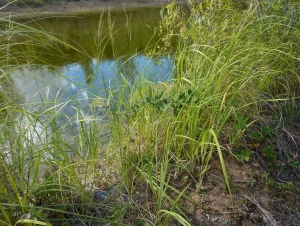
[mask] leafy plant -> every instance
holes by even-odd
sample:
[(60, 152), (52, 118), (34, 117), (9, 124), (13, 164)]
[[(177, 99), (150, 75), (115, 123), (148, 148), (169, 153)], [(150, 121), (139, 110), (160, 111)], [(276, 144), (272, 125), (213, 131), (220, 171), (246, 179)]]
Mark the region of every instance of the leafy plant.
[(277, 188), (281, 191), (285, 192), (294, 190), (295, 186), (291, 180), (290, 182), (282, 183), (277, 186)]
[(244, 149), (240, 151), (235, 151), (234, 154), (238, 159), (244, 161), (249, 162), (250, 160), (250, 156), (252, 155), (252, 151), (250, 149), (246, 148), (247, 149)]
[(274, 179), (272, 178), (269, 172), (265, 172), (267, 173), (263, 173), (262, 178), (264, 178), (266, 180), (266, 184), (270, 187), (273, 187), (275, 183)]

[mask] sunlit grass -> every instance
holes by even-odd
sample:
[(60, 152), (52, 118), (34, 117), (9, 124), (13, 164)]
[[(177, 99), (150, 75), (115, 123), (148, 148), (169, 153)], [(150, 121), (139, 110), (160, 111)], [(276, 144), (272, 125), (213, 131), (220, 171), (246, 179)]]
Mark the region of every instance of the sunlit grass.
[[(160, 193), (162, 188), (152, 182), (157, 180), (161, 183), (168, 180), (166, 175), (168, 170), (162, 166), (178, 159), (187, 160), (201, 168), (197, 187), (200, 188), (205, 175), (210, 167), (209, 163), (213, 156), (219, 156), (226, 184), (230, 193), (230, 187), (223, 155), (223, 151), (229, 151), (236, 146), (247, 142), (246, 134), (263, 121), (264, 115), (272, 114), (275, 118), (277, 113), (272, 106), (288, 105), (295, 106), (295, 100), (300, 96), (298, 91), (299, 85), (299, 59), (297, 55), (300, 46), (294, 39), (299, 33), (299, 25), (295, 26), (294, 18), (283, 17), (275, 14), (271, 15), (257, 16), (257, 11), (262, 6), (253, 1), (248, 10), (241, 12), (236, 12), (228, 6), (220, 7), (211, 2), (211, 8), (205, 11), (196, 5), (191, 8), (191, 16), (185, 24), (179, 9), (176, 5), (168, 6), (168, 14), (164, 17), (160, 30), (168, 33), (163, 40), (166, 47), (171, 46), (172, 39), (178, 38), (179, 42), (174, 58), (174, 79), (164, 84), (154, 84), (146, 81), (135, 85), (130, 96), (118, 101), (125, 108), (114, 114), (113, 141), (119, 148), (122, 159), (126, 159), (125, 174), (136, 174), (136, 168), (140, 169), (144, 167), (145, 162), (152, 162), (152, 168), (156, 173), (156, 177), (151, 176), (151, 171), (142, 175), (157, 195), (158, 202), (157, 211), (160, 212), (162, 200), (170, 201)], [(166, 49), (161, 52), (161, 45), (157, 49), (161, 55)], [(198, 15), (202, 15), (204, 19), (200, 22)], [(166, 161), (165, 155), (169, 156)]]
[[(16, 94), (12, 76), (15, 71), (24, 67), (39, 67), (32, 63), (36, 57), (30, 49), (20, 53), (20, 46), (28, 41), (35, 45), (40, 45), (51, 54), (52, 43), (57, 43), (61, 46), (65, 46), (78, 50), (50, 34), (13, 21), (8, 18), (2, 18), (1, 23), (3, 27), (1, 39), (3, 46), (1, 50), (1, 64), (5, 66), (1, 72), (1, 92), (3, 96), (1, 103), (3, 113), (1, 127), (1, 148), (0, 156), (1, 186), (0, 190), (1, 196), (1, 224), (7, 225), (30, 223), (44, 225), (42, 224), (58, 218), (65, 219), (70, 214), (75, 213), (74, 222), (85, 218), (85, 221), (111, 222), (117, 224), (117, 220), (105, 220), (100, 216), (91, 217), (86, 211), (93, 205), (97, 204), (94, 199), (95, 187), (102, 186), (102, 190), (111, 183), (110, 172), (117, 172), (112, 168), (115, 163), (111, 164), (113, 153), (108, 152), (108, 147), (103, 145), (105, 140), (102, 135), (109, 131), (105, 124), (105, 111), (103, 117), (99, 118), (93, 105), (88, 106), (94, 114), (88, 117), (81, 115), (80, 104), (75, 102), (80, 94), (62, 102), (59, 95), (63, 90), (59, 89), (56, 98), (50, 97), (51, 83), (43, 90), (37, 91), (36, 96), (41, 96), (41, 103), (24, 103), (23, 99)], [(64, 113), (63, 109), (70, 106), (78, 113), (73, 117)], [(28, 61), (25, 65), (22, 60)], [(16, 61), (21, 58), (21, 62)], [(68, 130), (71, 134), (67, 135)]]
[[(105, 87), (105, 97), (93, 97), (88, 104), (91, 114), (87, 116), (82, 114), (81, 105), (74, 102), (79, 95), (61, 103), (59, 95), (53, 100), (45, 98), (38, 109), (35, 105), (23, 104), (17, 95), (3, 93), (1, 97), (1, 106), (2, 118), (0, 142), (0, 217), (2, 225), (10, 225), (16, 223), (34, 223), (42, 225), (60, 219), (69, 222), (100, 222), (122, 225), (134, 223), (140, 221), (158, 225), (168, 225), (174, 218), (183, 225), (190, 225), (187, 215), (188, 211), (181, 203), (183, 199), (194, 203), (186, 194), (189, 184), (180, 190), (169, 183), (173, 170), (184, 169), (194, 174), (193, 168), (198, 167), (197, 175), (194, 175), (195, 190), (199, 191), (210, 165), (211, 158), (219, 157), (224, 180), (233, 201), (224, 158), (224, 151), (231, 152), (231, 148), (247, 141), (246, 134), (263, 121), (264, 115), (277, 115), (275, 110), (279, 105), (295, 106), (299, 93), (299, 43), (295, 38), (299, 33), (299, 22), (291, 18), (273, 15), (258, 16), (257, 12), (260, 6), (253, 3), (246, 11), (236, 12), (228, 5), (220, 7), (212, 2), (211, 7), (204, 10), (202, 5), (191, 5), (191, 14), (186, 22), (177, 15), (184, 15), (177, 12), (178, 8), (173, 5), (168, 6), (169, 13), (163, 17), (160, 30), (170, 32), (162, 39), (167, 47), (171, 46), (172, 38), (178, 38), (178, 47), (173, 53), (174, 65), (173, 78), (165, 82), (156, 83), (141, 79), (130, 81), (119, 71), (119, 83), (114, 87)], [(9, 82), (13, 88), (13, 83), (9, 76), (17, 66), (13, 66), (14, 55), (19, 57), (25, 55), (13, 46), (22, 44), (13, 38), (17, 36), (32, 40), (37, 45), (42, 45), (41, 40), (48, 39), (63, 45), (65, 43), (51, 35), (11, 21), (5, 18), (0, 21), (7, 28), (6, 35), (1, 36), (1, 61), (6, 67), (1, 72), (1, 87)], [(152, 196), (153, 208), (144, 209), (132, 198), (139, 186), (144, 186)], [(108, 190), (113, 186), (117, 187), (117, 197), (104, 204), (95, 198), (95, 191)], [(71, 105), (76, 113), (73, 118), (61, 110)], [(99, 59), (102, 55), (101, 38), (99, 34), (96, 42)], [(128, 211), (137, 211), (140, 215), (128, 219)], [(110, 38), (113, 43), (113, 24), (111, 20)], [(103, 111), (101, 117), (96, 113), (100, 106)], [(159, 56), (169, 49), (162, 50), (157, 47)], [(102, 30), (102, 14), (98, 33)], [(80, 50), (67, 44), (70, 49)], [(204, 19), (200, 21), (198, 15), (202, 15)], [(71, 129), (70, 137), (65, 133)], [(130, 39), (129, 29), (126, 37)], [(28, 58), (28, 66), (32, 59)]]

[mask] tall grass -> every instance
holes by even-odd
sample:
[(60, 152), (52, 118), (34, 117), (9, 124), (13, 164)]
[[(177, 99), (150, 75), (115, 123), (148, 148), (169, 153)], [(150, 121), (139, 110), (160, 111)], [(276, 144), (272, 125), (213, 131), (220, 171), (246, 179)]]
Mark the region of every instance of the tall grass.
[[(181, 203), (182, 198), (196, 205), (187, 195), (187, 188), (199, 190), (207, 172), (210, 167), (210, 160), (214, 157), (219, 158), (226, 184), (231, 195), (230, 185), (227, 174), (224, 152), (247, 141), (246, 133), (258, 128), (265, 115), (274, 115), (281, 105), (296, 105), (299, 94), (299, 44), (296, 37), (299, 37), (299, 21), (294, 15), (296, 5), (287, 5), (288, 9), (283, 16), (277, 9), (279, 1), (252, 2), (246, 10), (236, 11), (230, 1), (224, 1), (222, 6), (215, 1), (204, 1), (198, 4), (190, 3), (189, 13), (174, 4), (167, 6), (167, 10), (162, 12), (162, 22), (157, 32), (165, 33), (156, 49), (156, 54), (160, 55), (170, 53), (174, 63), (173, 80), (156, 83), (140, 79), (136, 81), (128, 81), (119, 70), (121, 83), (116, 87), (106, 87), (106, 99), (95, 99), (90, 106), (92, 114), (88, 117), (83, 115), (79, 105), (72, 105), (77, 113), (73, 119), (60, 109), (68, 105), (77, 97), (61, 103), (58, 97), (53, 102), (45, 100), (42, 104), (43, 108), (34, 108), (19, 102), (13, 103), (15, 96), (4, 96), (1, 111), (5, 112), (1, 125), (0, 144), (0, 222), (4, 225), (11, 225), (17, 222), (42, 224), (41, 222), (64, 224), (78, 222), (83, 225), (98, 222), (120, 225), (146, 224), (159, 225), (168, 225), (175, 221), (189, 226), (188, 217), (190, 213)], [(30, 65), (33, 60), (13, 46), (21, 44), (15, 36), (22, 36), (38, 45), (41, 44), (40, 40), (49, 39), (64, 45), (61, 41), (51, 35), (11, 21), (6, 17), (0, 20), (3, 25), (1, 45), (1, 64), (6, 65), (2, 71), (1, 88), (5, 84), (3, 79), (13, 84), (9, 77), (14, 68), (11, 62), (15, 61), (14, 56), (24, 56)], [(193, 176), (193, 180), (182, 188), (170, 183), (176, 172), (185, 170)], [(112, 188), (116, 190), (106, 202), (96, 200), (95, 193), (99, 190), (108, 190)], [(148, 210), (135, 199), (137, 190), (149, 194)], [(99, 26), (96, 48), (100, 50), (102, 24)], [(105, 107), (101, 119), (93, 109), (100, 106)], [(70, 127), (78, 132), (66, 137), (65, 131)], [(110, 37), (113, 44), (113, 24), (111, 20)], [(103, 142), (101, 134), (108, 134), (108, 142)], [(174, 50), (169, 49), (175, 40), (178, 44)], [(61, 123), (60, 119), (62, 115), (67, 119), (67, 123)], [(134, 217), (128, 217), (128, 213), (135, 213)], [(19, 62), (19, 67), (24, 66), (24, 62)], [(77, 51), (81, 49), (69, 46)], [(97, 56), (103, 56), (100, 51)]]
[[(53, 42), (59, 46), (66, 46), (76, 51), (80, 50), (64, 42), (50, 34), (13, 21), (8, 18), (1, 18), (1, 64), (3, 69), (1, 76), (1, 112), (5, 112), (1, 115), (0, 156), (0, 225), (7, 225), (32, 223), (38, 225), (45, 225), (49, 222), (61, 225), (70, 222), (104, 222), (122, 225), (117, 216), (113, 217), (116, 213), (109, 210), (105, 211), (94, 211), (98, 209), (103, 208), (104, 204), (96, 201), (94, 197), (96, 189), (107, 189), (118, 181), (117, 171), (114, 167), (114, 153), (107, 148), (105, 134), (109, 134), (109, 130), (106, 125), (106, 110), (103, 109), (101, 119), (92, 99), (89, 105), (84, 107), (89, 108), (92, 113), (89, 117), (82, 114), (80, 102), (80, 93), (62, 102), (60, 98), (63, 89), (59, 88), (55, 99), (50, 97), (51, 84), (33, 95), (38, 96), (43, 96), (40, 103), (24, 103), (24, 99), (18, 94), (12, 78), (14, 72), (26, 67), (40, 67), (34, 64), (36, 54), (29, 49), (20, 50), (23, 44), (30, 42), (34, 45), (40, 45), (50, 54), (54, 47)], [(74, 117), (67, 115), (63, 109), (72, 107), (77, 113)], [(112, 206), (117, 205), (119, 210), (120, 204), (111, 203)]]
[[(299, 36), (299, 21), (296, 8), (300, 5), (285, 2), (275, 1), (251, 2), (246, 10), (240, 11), (235, 10), (234, 5), (229, 1), (225, 1), (222, 5), (215, 1), (203, 1), (199, 4), (190, 3), (190, 14), (186, 20), (187, 13), (174, 4), (167, 6), (159, 31), (168, 33), (162, 38), (163, 45), (157, 45), (158, 55), (166, 53), (174, 40), (178, 42), (174, 55), (174, 80), (161, 84), (155, 84), (145, 81), (135, 85), (129, 97), (118, 102), (125, 108), (113, 115), (114, 122), (113, 129), (113, 142), (119, 150), (123, 160), (124, 174), (129, 175), (136, 175), (136, 169), (142, 170), (150, 161), (152, 166), (148, 173), (142, 173), (142, 177), (147, 181), (157, 198), (157, 212), (161, 212), (163, 202), (171, 202), (163, 195), (167, 189), (162, 189), (163, 184), (168, 182), (172, 168), (179, 166), (180, 161), (188, 161), (193, 166), (201, 167), (197, 176), (199, 189), (207, 171), (210, 167), (209, 163), (213, 156), (219, 157), (227, 186), (231, 196), (230, 188), (223, 151), (228, 151), (237, 146), (247, 143), (247, 134), (256, 129), (260, 129), (258, 125), (263, 122), (263, 118), (268, 115), (276, 116), (276, 109), (283, 105), (296, 106), (299, 95), (299, 44), (295, 38)], [(278, 13), (278, 6), (287, 8), (285, 15)], [(156, 177), (151, 176), (154, 170)]]
[[(180, 42), (175, 53), (175, 69), (173, 83), (157, 84), (146, 82), (139, 84), (132, 92), (132, 97), (128, 99), (127, 104), (129, 117), (124, 117), (124, 123), (128, 123), (127, 133), (133, 137), (137, 134), (145, 140), (144, 147), (147, 148), (147, 142), (153, 143), (157, 142), (157, 134), (163, 134), (171, 125), (173, 136), (168, 137), (173, 140), (172, 144), (174, 153), (179, 157), (195, 159), (205, 162), (207, 145), (212, 142), (212, 137), (206, 133), (207, 129), (212, 129), (218, 138), (225, 144), (235, 145), (240, 139), (244, 131), (265, 111), (272, 109), (263, 108), (271, 103), (296, 100), (299, 83), (298, 73), (299, 69), (297, 65), (299, 61), (297, 53), (299, 46), (294, 39), (300, 31), (297, 26), (289, 26), (291, 19), (275, 16), (257, 17), (257, 6), (253, 2), (247, 11), (236, 12), (228, 6), (223, 8), (211, 3), (211, 10), (205, 11), (201, 9), (192, 8), (192, 14), (187, 22), (182, 27), (177, 36)], [(175, 20), (174, 24), (180, 24), (174, 19), (170, 19), (174, 14), (169, 14), (162, 23), (162, 29), (171, 30), (169, 22)], [(200, 23), (197, 14), (203, 14), (203, 18), (210, 18)], [(164, 145), (164, 136), (159, 136)]]

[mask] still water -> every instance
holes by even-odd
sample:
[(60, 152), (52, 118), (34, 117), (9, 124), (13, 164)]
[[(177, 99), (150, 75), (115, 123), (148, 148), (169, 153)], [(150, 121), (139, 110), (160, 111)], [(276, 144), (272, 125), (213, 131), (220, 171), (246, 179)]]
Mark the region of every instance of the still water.
[(30, 64), (15, 69), (11, 73), (17, 88), (23, 95), (26, 103), (39, 104), (43, 102), (59, 104), (67, 103), (60, 111), (69, 116), (76, 113), (75, 107), (81, 109), (83, 115), (89, 115), (91, 100), (96, 97), (106, 98), (105, 88), (113, 88), (125, 81), (133, 85), (138, 78), (145, 78), (155, 82), (168, 80), (172, 72), (172, 63), (170, 59), (163, 56), (155, 60), (146, 56), (145, 51), (150, 50), (158, 41), (158, 37), (153, 34), (154, 29), (159, 26), (160, 16), (160, 8), (137, 8), (139, 9), (113, 11), (109, 12), (96, 12), (65, 16), (48, 16), (47, 18), (21, 19), (17, 22), (30, 26), (35, 29), (47, 32), (49, 36), (33, 38), (31, 42), (24, 37), (22, 46), (12, 48), (12, 52), (20, 53), (20, 47), (26, 56), (26, 61), (19, 57), (16, 61), (22, 65), (29, 60)]

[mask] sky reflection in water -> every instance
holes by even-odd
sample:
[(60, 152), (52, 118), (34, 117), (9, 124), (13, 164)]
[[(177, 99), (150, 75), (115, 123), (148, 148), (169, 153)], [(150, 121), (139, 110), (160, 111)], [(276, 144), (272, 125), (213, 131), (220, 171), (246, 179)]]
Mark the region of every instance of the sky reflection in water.
[[(12, 74), (16, 86), (23, 95), (25, 103), (34, 110), (41, 109), (41, 112), (54, 106), (59, 117), (59, 123), (63, 126), (69, 123), (74, 127), (79, 116), (87, 120), (95, 114), (92, 102), (95, 97), (106, 97), (105, 89), (109, 87), (113, 89), (117, 85), (122, 85), (122, 75), (131, 86), (141, 78), (154, 82), (165, 81), (171, 77), (173, 68), (172, 60), (163, 56), (156, 60), (149, 58), (142, 54), (136, 54), (150, 49), (159, 43), (159, 37), (153, 34), (154, 29), (159, 26), (160, 18), (160, 8), (138, 8), (138, 9), (114, 11), (89, 13), (74, 16), (50, 17), (30, 21), (25, 20), (18, 21), (36, 29), (42, 29), (56, 35), (58, 39), (63, 39), (67, 45), (61, 45), (50, 42), (51, 48), (45, 48), (41, 45), (29, 44), (25, 41), (16, 52), (25, 51), (26, 59), (32, 59), (33, 63), (40, 66), (26, 66), (20, 69), (16, 69)], [(114, 25), (113, 34), (113, 41), (109, 39), (110, 35), (109, 16)], [(83, 51), (75, 51), (67, 46), (73, 46)], [(124, 26), (129, 17), (129, 29)], [(96, 108), (96, 113), (101, 119), (101, 112)], [(16, 54), (17, 62), (23, 62)], [(100, 22), (99, 18), (102, 18), (101, 29), (99, 29)], [(52, 47), (57, 46), (59, 51)]]
[(67, 104), (61, 111), (61, 113), (72, 115), (76, 113), (76, 108), (80, 108), (83, 114), (89, 114), (91, 99), (98, 97), (106, 98), (105, 88), (115, 89), (116, 86), (121, 86), (123, 81), (121, 75), (132, 85), (140, 79), (145, 79), (154, 82), (165, 81), (172, 76), (172, 63), (170, 59), (166, 57), (162, 57), (155, 61), (143, 55), (134, 55), (127, 59), (121, 58), (117, 61), (111, 60), (105, 60), (101, 62), (93, 58), (86, 66), (78, 63), (69, 64), (58, 68), (54, 71), (50, 71), (47, 66), (38, 67), (34, 69), (24, 68), (14, 71), (13, 75), (16, 86), (24, 95), (26, 103), (33, 104), (39, 104), (43, 102), (50, 103), (55, 103), (60, 108), (63, 104)]

